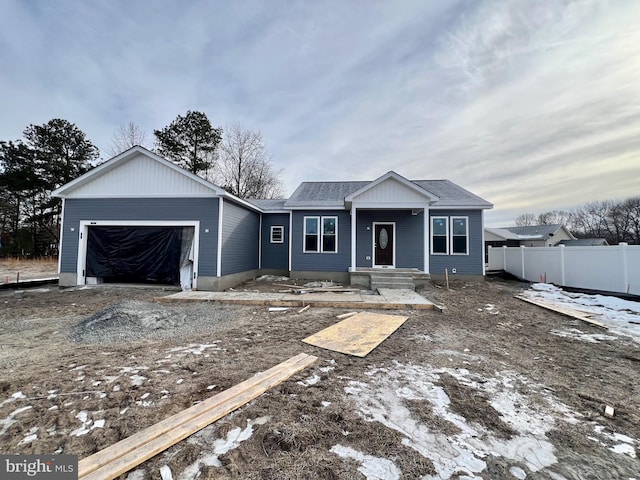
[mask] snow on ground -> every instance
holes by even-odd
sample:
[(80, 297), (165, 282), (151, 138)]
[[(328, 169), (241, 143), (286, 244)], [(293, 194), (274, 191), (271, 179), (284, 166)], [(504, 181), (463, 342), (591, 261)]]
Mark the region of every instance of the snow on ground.
[(339, 444), (332, 447), (330, 451), (343, 458), (350, 458), (362, 464), (358, 469), (368, 480), (378, 480), (380, 479), (391, 480), (401, 479), (401, 472), (394, 463), (386, 459), (364, 454), (351, 448)]
[(223, 466), (218, 457), (236, 448), (243, 442), (251, 438), (254, 432), (253, 425), (263, 425), (269, 421), (270, 417), (265, 416), (251, 420), (247, 420), (247, 425), (244, 429), (237, 427), (229, 431), (225, 438), (217, 438), (211, 441), (212, 432), (216, 427), (212, 425), (206, 427), (190, 437), (187, 441), (198, 445), (211, 452), (202, 455), (193, 463), (189, 466), (178, 476), (178, 480), (194, 480), (200, 476), (200, 470), (201, 466), (213, 466), (218, 467)]
[(609, 327), (609, 332), (619, 335), (632, 336), (636, 341), (640, 341), (640, 302), (625, 300), (616, 297), (601, 295), (592, 295), (568, 292), (551, 284), (537, 283), (532, 285), (530, 290), (525, 291), (523, 295), (530, 298), (546, 300), (570, 308), (599, 315), (595, 320), (605, 324)]
[[(404, 435), (402, 443), (432, 461), (437, 472), (433, 479), (445, 479), (457, 474), (463, 474), (468, 478), (479, 478), (487, 466), (485, 459), (488, 455), (500, 457), (511, 463), (510, 472), (517, 478), (524, 478), (524, 466), (530, 472), (544, 471), (550, 475), (554, 474), (553, 466), (557, 461), (552, 445), (545, 435), (560, 422), (575, 424), (583, 417), (559, 401), (542, 385), (535, 384), (522, 375), (511, 371), (496, 372), (495, 376), (487, 378), (464, 369), (434, 368), (396, 362), (395, 367), (371, 369), (367, 374), (372, 379), (368, 382), (351, 381), (344, 391), (359, 405), (359, 412), (366, 421), (376, 421)], [(502, 421), (516, 433), (509, 439), (499, 437), (483, 425), (471, 423), (450, 408), (450, 400), (444, 389), (437, 384), (442, 375), (452, 375), (458, 382), (487, 396), (490, 404), (500, 414)], [(426, 400), (432, 405), (433, 413), (456, 426), (459, 433), (449, 435), (432, 430), (425, 424), (419, 423), (412, 414), (408, 404), (409, 400)], [(639, 440), (613, 435), (596, 428), (597, 438), (592, 438), (616, 453), (631, 455)], [(368, 478), (378, 478), (372, 472), (370, 477), (364, 470), (379, 468), (394, 469), (395, 465), (377, 461), (354, 451), (345, 451), (346, 446), (336, 446), (331, 450), (341, 456), (346, 456), (362, 463), (361, 471)], [(390, 473), (389, 478), (394, 478), (395, 473)], [(526, 396), (520, 391), (528, 391)]]

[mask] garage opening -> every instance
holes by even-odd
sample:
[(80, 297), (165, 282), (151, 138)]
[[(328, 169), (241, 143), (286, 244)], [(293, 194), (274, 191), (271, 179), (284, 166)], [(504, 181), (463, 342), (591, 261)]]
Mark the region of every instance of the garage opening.
[(190, 288), (192, 274), (194, 227), (140, 226), (89, 226), (87, 234), (86, 274), (87, 283), (136, 283), (181, 285)]

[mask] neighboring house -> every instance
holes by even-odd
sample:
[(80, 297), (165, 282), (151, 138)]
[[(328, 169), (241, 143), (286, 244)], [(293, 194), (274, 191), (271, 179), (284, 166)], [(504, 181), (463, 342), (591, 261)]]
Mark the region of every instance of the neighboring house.
[(607, 246), (609, 245), (606, 239), (602, 238), (581, 238), (583, 239), (567, 240), (561, 240), (558, 245), (564, 245), (568, 247), (583, 246)]
[(60, 286), (105, 282), (143, 282), (176, 283), (201, 290), (221, 290), (263, 273), (287, 274), (294, 278), (322, 278), (348, 282), (354, 273), (375, 269), (409, 269), (434, 275), (449, 273), (467, 276), (484, 275), (483, 246), (483, 211), (493, 207), (490, 203), (447, 180), (427, 180), (411, 181), (391, 171), (373, 181), (349, 182), (303, 182), (287, 200), (245, 200), (235, 196), (141, 147), (133, 147), (53, 192), (63, 199), (60, 263)]

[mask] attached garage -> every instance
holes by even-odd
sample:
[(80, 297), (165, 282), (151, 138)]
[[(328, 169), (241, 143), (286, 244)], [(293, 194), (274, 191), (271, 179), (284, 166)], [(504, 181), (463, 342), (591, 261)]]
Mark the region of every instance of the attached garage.
[(258, 268), (258, 246), (260, 219), (260, 209), (141, 147), (134, 147), (51, 193), (63, 199), (63, 215), (60, 236), (60, 286), (110, 283), (180, 285), (185, 289), (218, 290), (256, 275)]
[(83, 225), (82, 239), (87, 241), (81, 243), (80, 256), (78, 263), (82, 268), (80, 279), (84, 276), (86, 283), (134, 283), (180, 285), (186, 289), (192, 288), (195, 256), (194, 238), (197, 225), (150, 225), (148, 221), (146, 225), (118, 224), (114, 222), (94, 222)]

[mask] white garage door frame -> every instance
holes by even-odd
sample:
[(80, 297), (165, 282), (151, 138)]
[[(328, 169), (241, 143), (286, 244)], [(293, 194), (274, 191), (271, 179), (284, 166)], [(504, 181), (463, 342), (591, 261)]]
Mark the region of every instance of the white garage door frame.
[(86, 281), (86, 265), (87, 247), (88, 229), (92, 226), (120, 226), (143, 227), (194, 227), (194, 233), (193, 254), (194, 258), (193, 265), (193, 269), (192, 288), (196, 290), (197, 286), (199, 255), (199, 235), (200, 221), (153, 221), (109, 220), (99, 220), (93, 221), (89, 220), (79, 221), (79, 236), (77, 266), (77, 285), (85, 285)]

